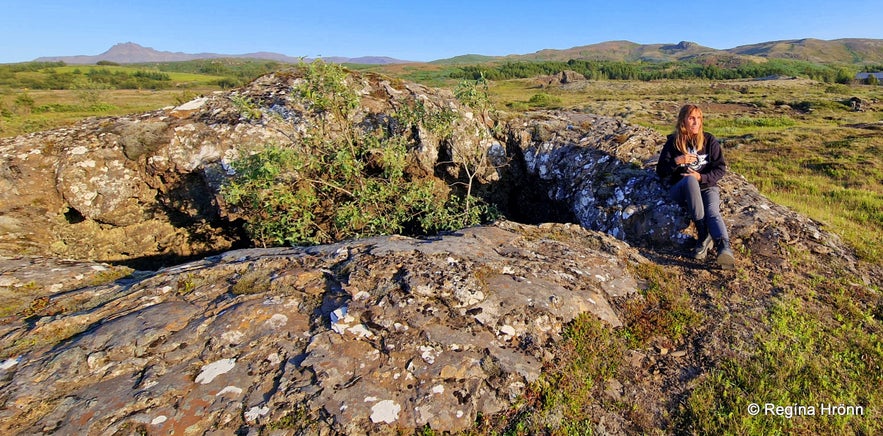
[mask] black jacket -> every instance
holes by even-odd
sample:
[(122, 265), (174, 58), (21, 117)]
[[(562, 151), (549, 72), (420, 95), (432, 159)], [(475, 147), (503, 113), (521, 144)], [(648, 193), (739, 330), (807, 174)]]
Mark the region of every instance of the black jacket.
[[(712, 134), (705, 132), (704, 137), (704, 149), (699, 153), (700, 161), (690, 166), (701, 174), (700, 187), (703, 189), (717, 185), (718, 180), (726, 173), (727, 167), (719, 142)], [(656, 171), (663, 183), (670, 186), (680, 181), (687, 170), (687, 166), (680, 166), (675, 163), (675, 157), (683, 154), (675, 147), (675, 134), (670, 134), (663, 147), (656, 167)]]

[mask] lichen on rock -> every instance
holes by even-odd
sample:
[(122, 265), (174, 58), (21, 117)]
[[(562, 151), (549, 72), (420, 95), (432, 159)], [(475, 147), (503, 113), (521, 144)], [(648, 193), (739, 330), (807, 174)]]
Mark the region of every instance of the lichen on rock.
[[(561, 339), (562, 327), (582, 312), (591, 312), (610, 323), (621, 324), (615, 299), (627, 298), (638, 290), (629, 265), (643, 260), (637, 252), (618, 240), (565, 223), (541, 227), (502, 222), (429, 239), (379, 237), (317, 247), (236, 250), (141, 277), (79, 291), (108, 295), (106, 303), (77, 310), (75, 306), (40, 320), (36, 329), (20, 319), (5, 330), (6, 343), (61, 331), (70, 323), (83, 324), (86, 331), (68, 338), (42, 336), (42, 345), (4, 359), (1, 384), (6, 404), (32, 405), (36, 400), (48, 405), (43, 414), (31, 414), (29, 406), (0, 411), (0, 426), (9, 432), (111, 433), (138, 425), (150, 433), (265, 428), (300, 410), (314, 419), (298, 424), (313, 431), (388, 433), (391, 429), (428, 426), (439, 431), (461, 431), (470, 427), (478, 415), (491, 415), (507, 408), (541, 374), (542, 364), (552, 358), (545, 350)], [(232, 289), (245, 273), (261, 275), (263, 285), (253, 292), (233, 293)], [(75, 301), (73, 294), (53, 297), (56, 308)]]

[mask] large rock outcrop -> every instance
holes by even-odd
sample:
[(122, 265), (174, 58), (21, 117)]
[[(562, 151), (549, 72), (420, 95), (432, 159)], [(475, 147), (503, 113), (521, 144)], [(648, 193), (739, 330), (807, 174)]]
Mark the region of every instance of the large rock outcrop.
[[(543, 363), (554, 358), (546, 349), (560, 339), (563, 326), (581, 313), (591, 313), (613, 326), (622, 325), (616, 305), (633, 296), (638, 286), (628, 265), (647, 261), (620, 240), (570, 224), (531, 226), (502, 222), (429, 239), (381, 237), (318, 247), (238, 250), (142, 276), (53, 296), (29, 318), (3, 324), (4, 355), (18, 350), (0, 365), (0, 427), (6, 433), (112, 434), (123, 431), (154, 434), (222, 432), (236, 433), (283, 428), (314, 433), (385, 434), (428, 426), (439, 432), (469, 429), (478, 415), (488, 416), (509, 408), (540, 374)], [(70, 274), (79, 273), (78, 265), (70, 264)], [(54, 345), (65, 334), (73, 337)]]
[[(0, 253), (114, 261), (166, 258), (173, 259), (230, 249), (243, 241), (242, 225), (225, 205), (218, 191), (231, 170), (231, 162), (241, 154), (266, 144), (286, 144), (313, 132), (320, 116), (294, 89), (306, 79), (294, 73), (282, 72), (259, 78), (243, 89), (199, 98), (180, 106), (128, 117), (90, 119), (71, 127), (0, 140)], [(350, 74), (346, 82), (359, 96), (359, 105), (345, 122), (367, 131), (376, 129), (401, 130), (393, 114), (405, 108), (418, 106), (425, 113), (444, 111), (454, 115), (445, 138), (420, 124), (413, 135), (412, 171), (434, 178), (445, 160), (452, 169), (464, 159), (463, 150), (503, 148), (488, 132), (489, 119), (460, 104), (451, 93), (377, 76)], [(339, 122), (323, 118), (324, 132), (331, 135), (346, 129)], [(484, 180), (496, 179), (496, 169), (489, 167), (478, 176)]]

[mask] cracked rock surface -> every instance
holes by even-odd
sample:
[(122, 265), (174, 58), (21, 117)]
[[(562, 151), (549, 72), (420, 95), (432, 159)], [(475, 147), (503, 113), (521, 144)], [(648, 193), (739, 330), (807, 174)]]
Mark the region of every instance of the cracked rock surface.
[[(387, 433), (426, 426), (442, 432), (468, 429), (479, 415), (490, 415), (509, 407), (540, 374), (543, 363), (553, 358), (545, 348), (561, 339), (562, 325), (586, 311), (613, 325), (621, 325), (617, 305), (634, 294), (638, 286), (627, 265), (645, 261), (634, 249), (612, 237), (568, 224), (529, 226), (504, 221), (430, 239), (380, 237), (317, 247), (238, 250), (171, 268), (53, 297), (36, 316), (4, 325), (3, 344), (31, 342), (33, 346), (4, 360), (0, 372), (3, 408), (0, 412), (0, 428), (11, 433), (107, 434), (136, 429), (153, 434), (274, 429), (296, 417), (301, 430), (350, 434)], [(56, 345), (49, 344), (60, 335), (79, 331)]]

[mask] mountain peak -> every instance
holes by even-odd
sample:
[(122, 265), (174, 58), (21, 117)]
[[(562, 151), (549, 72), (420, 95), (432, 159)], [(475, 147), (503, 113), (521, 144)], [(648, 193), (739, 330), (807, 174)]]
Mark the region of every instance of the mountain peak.
[(124, 55), (143, 54), (148, 53), (150, 54), (161, 53), (151, 48), (145, 47), (133, 42), (127, 42), (123, 43), (118, 43), (114, 45), (109, 49), (100, 55), (98, 56), (108, 55), (106, 56)]

